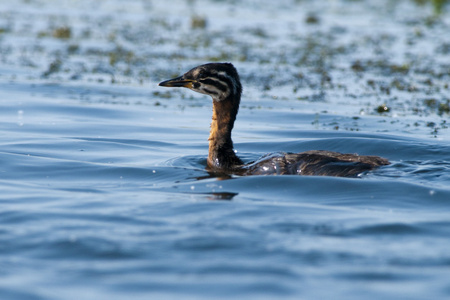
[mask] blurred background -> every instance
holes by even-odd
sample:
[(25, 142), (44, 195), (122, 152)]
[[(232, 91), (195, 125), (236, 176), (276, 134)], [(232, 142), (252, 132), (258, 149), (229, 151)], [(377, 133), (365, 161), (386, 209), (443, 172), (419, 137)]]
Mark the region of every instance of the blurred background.
[(1, 67), (0, 79), (4, 82), (13, 81), (59, 83), (87, 83), (101, 86), (134, 85), (145, 86), (149, 96), (140, 100), (157, 103), (181, 92), (156, 89), (155, 83), (183, 72), (199, 64), (214, 61), (230, 61), (237, 66), (248, 92), (243, 96), (250, 98), (276, 97), (304, 101), (327, 101), (352, 95), (357, 106), (342, 108), (344, 112), (373, 114), (390, 113), (412, 115), (432, 114), (436, 116), (435, 126), (426, 123), (418, 122), (424, 131), (439, 133), (445, 126), (438, 117), (449, 114), (449, 69), (448, 6), (445, 0), (345, 1), (330, 0), (321, 2), (294, 0), (277, 2), (265, 1), (174, 1), (169, 4), (156, 1), (60, 1), (56, 2), (29, 0), (2, 4), (0, 26)]

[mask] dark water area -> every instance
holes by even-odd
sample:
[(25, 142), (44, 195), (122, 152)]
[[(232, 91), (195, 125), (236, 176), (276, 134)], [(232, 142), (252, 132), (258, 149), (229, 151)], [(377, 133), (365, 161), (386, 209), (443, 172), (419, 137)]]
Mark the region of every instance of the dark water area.
[[(2, 4), (0, 10), (0, 299), (229, 299), (448, 299), (450, 295), (450, 141), (448, 104), (450, 100), (449, 20), (448, 3), (439, 8), (428, 2), (420, 5), (413, 1), (262, 1), (229, 2), (206, 1), (175, 1), (170, 6), (154, 1), (71, 2), (23, 1)], [(248, 163), (272, 151), (298, 152), (319, 149), (386, 157), (392, 164), (353, 178), (298, 176), (246, 176), (218, 177), (205, 171), (212, 100), (191, 91), (159, 88), (156, 83), (180, 74), (199, 64), (216, 60), (233, 62), (240, 72), (245, 91), (233, 134), (236, 153)]]

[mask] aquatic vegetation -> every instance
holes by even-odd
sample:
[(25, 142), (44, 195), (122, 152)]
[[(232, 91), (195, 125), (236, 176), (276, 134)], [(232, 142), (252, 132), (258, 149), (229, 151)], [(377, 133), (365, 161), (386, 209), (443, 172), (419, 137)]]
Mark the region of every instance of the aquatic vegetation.
[[(295, 9), (309, 7), (300, 15), (288, 19), (263, 18), (258, 23), (236, 22), (233, 11), (240, 3), (226, 4), (231, 9), (222, 14), (220, 23), (208, 15), (195, 0), (185, 4), (182, 18), (178, 16), (168, 18), (159, 13), (153, 13), (152, 4), (143, 8), (147, 17), (131, 22), (127, 15), (117, 18), (109, 16), (76, 16), (66, 19), (53, 16), (46, 18), (42, 17), (42, 25), (27, 32), (29, 41), (20, 51), (21, 56), (14, 55), (16, 46), (3, 44), (3, 58), (14, 64), (33, 67), (37, 75), (32, 73), (27, 77), (76, 81), (97, 81), (101, 83), (150, 85), (162, 78), (177, 74), (177, 70), (165, 70), (167, 65), (185, 67), (204, 62), (229, 61), (236, 63), (245, 84), (254, 92), (249, 96), (243, 98), (253, 102), (259, 99), (298, 99), (309, 103), (308, 107), (314, 110), (314, 103), (328, 103), (342, 113), (357, 114), (361, 111), (381, 117), (390, 117), (384, 108), (374, 108), (375, 103), (390, 103), (386, 107), (404, 115), (445, 115), (447, 110), (444, 92), (448, 90), (450, 69), (444, 58), (449, 54), (448, 40), (435, 38), (441, 33), (448, 31), (448, 25), (445, 21), (445, 3), (439, 18), (424, 12), (413, 17), (402, 16), (398, 10), (402, 2), (398, 1), (387, 11), (384, 6), (372, 4), (373, 13), (379, 14), (380, 21), (388, 27), (371, 27), (369, 20), (357, 19), (373, 29), (367, 32), (351, 26), (351, 21), (344, 19), (348, 9), (365, 10), (365, 1), (346, 2), (329, 11), (314, 10), (314, 3), (298, 1), (292, 4)], [(11, 22), (0, 25), (2, 38), (13, 38), (21, 27)], [(440, 102), (431, 107), (424, 102), (425, 98), (438, 98)], [(433, 55), (426, 54), (423, 44), (429, 44)], [(226, 5), (218, 0), (217, 6)], [(285, 12), (291, 11), (286, 3)], [(292, 107), (300, 110), (306, 107)], [(166, 14), (174, 13), (167, 9)], [(388, 30), (395, 27), (397, 31)], [(50, 46), (49, 40), (55, 43)]]
[(124, 47), (118, 46), (114, 49), (114, 50), (109, 52), (109, 63), (112, 67), (113, 66), (119, 62), (124, 62), (128, 64), (133, 63), (133, 60), (136, 59), (134, 52), (123, 48)]
[(206, 18), (199, 16), (195, 15), (191, 17), (191, 29), (204, 29), (207, 27), (207, 23), (208, 23)]
[(47, 77), (52, 74), (59, 72), (61, 70), (62, 62), (61, 60), (57, 58), (52, 62), (50, 64), (47, 70), (42, 75), (43, 77)]
[(60, 39), (67, 39), (71, 38), (72, 34), (72, 32), (70, 28), (65, 26), (64, 27), (60, 27), (53, 30), (52, 35), (54, 37)]
[(424, 100), (423, 100), (425, 105), (432, 111), (438, 112), (436, 113), (441, 116), (444, 114), (449, 114), (450, 112), (450, 101), (449, 99), (439, 100), (435, 98), (428, 98)]
[(450, 101), (448, 98), (445, 103), (441, 102), (438, 107), (438, 114), (441, 115), (445, 113), (446, 114), (450, 114)]
[(390, 108), (385, 104), (381, 104), (383, 105), (379, 105), (376, 109), (377, 112), (381, 114), (381, 113), (385, 113), (390, 112)]
[(305, 23), (310, 24), (317, 24), (321, 21), (320, 20), (317, 15), (313, 14), (309, 14), (306, 18), (305, 21)]
[(80, 46), (77, 44), (72, 44), (67, 47), (67, 53), (71, 55), (78, 53), (80, 49)]
[(445, 6), (450, 2), (447, 0), (412, 0), (416, 3), (422, 5), (424, 5), (428, 3), (431, 3), (433, 7), (435, 14), (437, 14), (438, 15), (443, 13)]

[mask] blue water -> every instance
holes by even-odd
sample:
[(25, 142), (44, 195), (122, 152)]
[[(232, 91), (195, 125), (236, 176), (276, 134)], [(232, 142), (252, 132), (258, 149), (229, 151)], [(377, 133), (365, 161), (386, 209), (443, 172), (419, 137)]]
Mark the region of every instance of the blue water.
[[(0, 157), (0, 299), (265, 299), (448, 299), (450, 294), (450, 133), (447, 127), (448, 114), (424, 106), (422, 99), (433, 97), (440, 101), (448, 97), (448, 75), (432, 78), (439, 89), (424, 83), (424, 74), (401, 75), (417, 87), (415, 94), (393, 89), (388, 96), (363, 86), (370, 78), (388, 82), (393, 79), (374, 70), (361, 75), (338, 67), (332, 70), (335, 87), (315, 85), (316, 74), (307, 75), (310, 85), (295, 81), (279, 82), (262, 91), (261, 86), (275, 78), (280, 81), (306, 69), (291, 67), (279, 68), (280, 61), (236, 63), (244, 83), (244, 95), (233, 135), (237, 154), (246, 161), (252, 161), (269, 152), (296, 152), (319, 149), (387, 157), (392, 164), (354, 178), (295, 176), (257, 176), (222, 178), (215, 177), (205, 171), (212, 100), (189, 91), (170, 91), (157, 87), (157, 83), (205, 60), (214, 50), (181, 45), (176, 36), (166, 41), (167, 58), (157, 46), (145, 53), (147, 20), (142, 11), (158, 21), (161, 5), (134, 1), (127, 7), (114, 0), (97, 11), (86, 1), (87, 8), (74, 3), (67, 22), (74, 28), (75, 37), (68, 41), (36, 38), (51, 14), (53, 22), (64, 18), (63, 4), (32, 2), (4, 5), (0, 13), (8, 22), (0, 25), (9, 29), (0, 36)], [(210, 27), (216, 29), (225, 24), (228, 30), (247, 33), (253, 22), (265, 28), (269, 38), (277, 42), (292, 36), (291, 25), (269, 18), (268, 22), (279, 26), (270, 31), (265, 19), (273, 9), (268, 0), (267, 7), (258, 7), (252, 20), (208, 18)], [(119, 39), (143, 59), (129, 65), (133, 74), (128, 76), (122, 63), (108, 67), (108, 54), (92, 52), (85, 43), (107, 48), (111, 38), (101, 34), (104, 24), (112, 25)], [(150, 38), (153, 43), (167, 29), (184, 36), (177, 22), (190, 24), (175, 12), (185, 9), (186, 3), (180, 1), (172, 16), (167, 7), (168, 24), (151, 22), (163, 27)], [(323, 14), (319, 28), (306, 27), (305, 31), (353, 33), (351, 28), (328, 27), (327, 16), (339, 19), (345, 9), (337, 6)], [(47, 63), (63, 52), (69, 43), (80, 43), (80, 53), (65, 56), (62, 69), (46, 78)], [(450, 27), (448, 20), (442, 17), (445, 22), (431, 29), (420, 23), (415, 25), (431, 40), (439, 31)], [(204, 0), (203, 14), (229, 5), (227, 14), (234, 11), (233, 4)], [(286, 14), (288, 21), (299, 17), (291, 10), (301, 5), (294, 1), (280, 6), (277, 14)], [(388, 114), (377, 114), (375, 108), (385, 102), (393, 109)], [(399, 32), (411, 30), (388, 16), (382, 15), (383, 20), (391, 20)], [(151, 74), (140, 82), (135, 75), (142, 68), (148, 68)], [(90, 25), (93, 36), (81, 38), (75, 34)], [(354, 9), (376, 14), (369, 3)], [(97, 64), (115, 73), (114, 82), (109, 73), (89, 66)], [(257, 49), (260, 33), (255, 40), (243, 40)], [(356, 51), (343, 54), (344, 61), (358, 55)], [(402, 51), (388, 45), (379, 46), (384, 51)], [(441, 66), (440, 55), (436, 55), (432, 66)], [(410, 50), (419, 52), (420, 42), (410, 45)], [(180, 50), (186, 50), (187, 57), (177, 59)], [(411, 5), (407, 8), (416, 12), (425, 9)], [(256, 6), (247, 4), (241, 14)], [(365, 18), (349, 21), (364, 24)], [(35, 65), (24, 63), (32, 57)]]
[[(389, 158), (393, 164), (356, 179), (296, 176), (268, 176), (238, 177), (227, 180), (212, 177), (204, 170), (207, 145), (209, 106), (174, 111), (160, 106), (92, 103), (67, 99), (73, 87), (52, 86), (53, 95), (46, 95), (45, 88), (10, 84), (2, 85), (0, 182), (1, 188), (0, 296), (4, 299), (71, 299), (75, 296), (83, 299), (162, 298), (209, 298), (213, 297), (286, 298), (386, 298), (422, 299), (426, 297), (444, 298), (450, 294), (449, 220), (450, 196), (450, 143), (433, 139), (418, 139), (390, 135), (298, 129), (301, 125), (285, 129), (254, 131), (251, 138), (246, 138), (248, 127), (263, 127), (268, 121), (252, 119), (250, 110), (241, 110), (239, 126), (236, 130), (236, 148), (245, 159), (251, 160), (265, 151), (299, 151), (325, 148), (345, 152), (375, 153)], [(287, 123), (291, 113), (261, 111), (262, 115)], [(100, 98), (107, 92), (94, 88), (85, 88)], [(167, 126), (174, 117), (177, 125)]]

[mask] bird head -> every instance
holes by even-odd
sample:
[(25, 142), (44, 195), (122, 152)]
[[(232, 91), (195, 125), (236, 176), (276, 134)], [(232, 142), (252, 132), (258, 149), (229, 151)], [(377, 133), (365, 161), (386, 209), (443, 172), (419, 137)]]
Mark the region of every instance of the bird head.
[(210, 63), (195, 67), (184, 74), (178, 77), (159, 83), (159, 86), (168, 87), (185, 87), (197, 92), (211, 96), (214, 101), (221, 101), (228, 98), (239, 99), (242, 92), (242, 88), (238, 74), (234, 66), (230, 63)]

